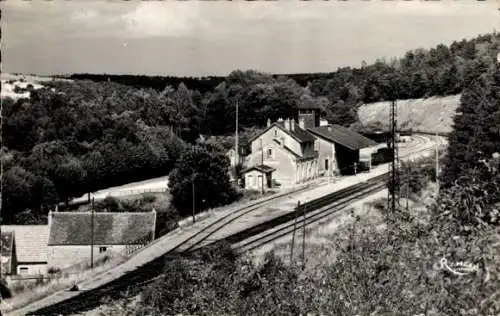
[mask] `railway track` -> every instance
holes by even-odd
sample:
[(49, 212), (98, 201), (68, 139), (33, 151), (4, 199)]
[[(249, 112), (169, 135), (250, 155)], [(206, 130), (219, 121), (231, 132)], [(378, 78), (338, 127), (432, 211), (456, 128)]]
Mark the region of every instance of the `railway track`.
[(326, 206), (321, 207), (317, 209), (308, 210), (307, 206), (302, 206), (293, 213), (294, 216), (287, 221), (281, 224), (250, 237), (240, 242), (237, 242), (233, 247), (239, 255), (262, 247), (292, 233), (294, 229), (295, 224), (294, 222), (296, 218), (300, 218), (300, 226), (304, 224), (303, 214), (306, 213), (305, 225), (309, 226), (331, 216), (332, 215), (344, 210), (350, 203), (384, 189), (387, 185), (379, 180), (379, 182), (372, 182), (368, 185), (361, 186), (353, 188), (349, 188), (349, 195), (341, 198), (338, 200)]
[[(279, 199), (286, 200), (288, 195), (312, 189), (309, 186), (290, 193), (281, 195), (240, 208), (222, 216), (206, 226), (160, 256), (126, 273), (103, 285), (87, 291), (81, 291), (75, 296), (68, 293), (67, 297), (54, 304), (40, 308), (32, 312), (19, 313), (15, 310), (8, 313), (10, 315), (63, 315), (72, 314), (93, 309), (102, 304), (102, 298), (107, 296), (113, 299), (120, 298), (123, 291), (127, 291), (129, 296), (135, 295), (141, 292), (143, 288), (161, 276), (166, 258), (174, 253), (186, 253), (193, 252), (213, 242), (208, 239), (219, 231), (233, 222), (268, 204), (274, 203)], [(307, 212), (306, 224), (312, 224), (342, 209), (350, 202), (377, 191), (386, 186), (382, 183), (387, 177), (387, 172), (366, 181), (327, 195), (305, 204)], [(239, 254), (259, 247), (289, 233), (291, 226), (290, 221), (303, 212), (301, 208), (249, 228), (242, 230), (223, 239), (234, 245)], [(417, 151), (411, 150), (412, 146), (407, 153), (401, 153), (400, 157), (403, 158)], [(107, 272), (97, 276), (96, 280), (101, 279)], [(429, 149), (420, 149), (420, 151), (431, 150)]]

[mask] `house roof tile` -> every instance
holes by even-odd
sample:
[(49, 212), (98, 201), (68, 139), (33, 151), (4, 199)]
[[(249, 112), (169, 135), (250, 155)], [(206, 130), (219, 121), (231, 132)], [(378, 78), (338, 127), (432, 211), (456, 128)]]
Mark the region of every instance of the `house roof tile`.
[[(156, 212), (130, 213), (122, 213), (96, 212), (94, 215), (94, 244), (99, 245), (120, 245), (137, 243), (141, 238), (145, 238), (154, 232)], [(92, 241), (92, 213), (88, 212), (55, 212), (48, 216), (52, 216), (52, 223), (50, 228), (49, 241), (48, 245), (90, 245)]]
[(250, 143), (265, 133), (274, 126), (278, 127), (286, 133), (288, 134), (299, 142), (301, 143), (314, 141), (315, 139), (309, 132), (303, 129), (296, 123), (295, 124), (294, 130), (288, 130), (286, 129), (283, 121), (281, 122), (275, 122), (261, 132), (255, 135), (251, 138), (249, 140)]
[(6, 225), (1, 227), (2, 232), (13, 232), (14, 236), (14, 242), (17, 260), (20, 262), (36, 262), (38, 263), (47, 262), (47, 253), (48, 231), (48, 225)]
[(337, 143), (348, 148), (352, 150), (356, 150), (377, 145), (377, 143), (368, 138), (367, 138), (356, 132), (346, 128), (339, 125), (330, 125), (326, 126), (321, 126), (308, 129), (311, 133), (332, 142)]

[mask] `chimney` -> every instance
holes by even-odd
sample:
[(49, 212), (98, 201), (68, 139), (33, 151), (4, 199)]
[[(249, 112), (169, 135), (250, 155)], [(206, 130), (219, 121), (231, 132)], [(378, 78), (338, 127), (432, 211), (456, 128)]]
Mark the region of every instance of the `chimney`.
[(295, 121), (294, 119), (290, 119), (290, 127), (291, 131), (295, 131)]
[(328, 131), (331, 132), (332, 130), (332, 129), (331, 125), (327, 125)]
[(267, 123), (267, 127), (270, 127), (271, 123), (271, 121), (268, 117)]
[(284, 123), (285, 129), (289, 131), (290, 129), (290, 119), (287, 118)]
[(276, 121), (279, 122), (283, 122), (283, 119), (281, 117)]
[(304, 118), (299, 118), (299, 126), (301, 129), (305, 129), (305, 122)]

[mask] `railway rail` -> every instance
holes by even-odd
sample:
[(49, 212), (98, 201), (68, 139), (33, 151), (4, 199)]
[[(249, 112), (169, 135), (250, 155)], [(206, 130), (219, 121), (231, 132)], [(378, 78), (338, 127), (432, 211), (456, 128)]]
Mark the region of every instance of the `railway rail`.
[[(367, 196), (386, 188), (386, 184), (380, 179), (377, 181), (369, 181), (371, 183), (348, 188), (345, 193), (346, 196), (339, 196), (337, 200), (333, 202), (328, 202), (326, 206), (311, 207), (306, 205), (298, 207), (294, 213), (290, 213), (290, 216), (287, 220), (283, 219), (283, 223), (276, 222), (274, 227), (268, 227), (261, 233), (256, 234), (240, 241), (233, 239), (235, 243), (233, 247), (239, 255), (262, 247), (292, 233), (295, 225), (294, 220), (300, 217), (301, 225), (305, 222), (305, 226), (309, 226), (329, 217), (332, 215), (344, 210), (350, 203), (356, 200)], [(306, 216), (305, 221), (302, 217), (305, 213)]]
[[(75, 293), (67, 292), (60, 292), (53, 294), (58, 296), (57, 302), (50, 305), (22, 311), (22, 309), (10, 311), (7, 315), (63, 315), (72, 314), (93, 309), (102, 304), (101, 299), (106, 296), (113, 298), (119, 298), (122, 292), (126, 291), (130, 295), (138, 294), (143, 288), (161, 276), (166, 258), (175, 252), (187, 253), (192, 252), (212, 242), (210, 237), (236, 220), (268, 204), (274, 203), (279, 199), (287, 200), (287, 193), (237, 209), (222, 216), (209, 224), (160, 256), (121, 275), (117, 275), (113, 280), (97, 287)], [(384, 181), (387, 177), (387, 172), (376, 177), (319, 198), (305, 204), (307, 215), (306, 224), (314, 223), (344, 208), (349, 202), (377, 191), (385, 187)], [(290, 221), (303, 212), (302, 206), (300, 209), (295, 208), (293, 212), (289, 212), (249, 228), (244, 229), (223, 239), (234, 245), (239, 253), (254, 249), (289, 233), (292, 225)], [(416, 152), (413, 146), (400, 151), (402, 159)], [(105, 279), (106, 275), (114, 273), (106, 272), (97, 276), (93, 281), (97, 286), (99, 279)], [(425, 136), (414, 145), (420, 146), (425, 143)], [(310, 189), (309, 187), (305, 187), (292, 193), (293, 194)], [(433, 148), (421, 148), (417, 151), (431, 150)]]

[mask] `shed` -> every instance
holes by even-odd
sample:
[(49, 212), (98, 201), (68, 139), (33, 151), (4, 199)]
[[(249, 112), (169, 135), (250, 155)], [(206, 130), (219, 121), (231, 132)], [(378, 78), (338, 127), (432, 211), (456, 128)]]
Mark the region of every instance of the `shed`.
[(355, 167), (360, 160), (360, 150), (367, 148), (375, 148), (378, 144), (370, 139), (354, 131), (339, 125), (332, 125), (315, 127), (308, 129), (310, 133), (317, 137), (319, 141), (329, 143), (333, 149), (326, 151), (324, 155), (322, 155), (323, 150), (319, 150), (320, 154), (320, 161), (336, 161), (336, 167), (340, 174), (351, 174), (355, 172)]
[(122, 213), (100, 212), (93, 213), (89, 212), (49, 212), (49, 221), (48, 260), (49, 266), (62, 269), (86, 261), (90, 263), (92, 245), (92, 249), (94, 257), (101, 253), (108, 252), (122, 253), (130, 247), (141, 246), (150, 242), (154, 239), (156, 215), (154, 210), (150, 212)]
[(262, 164), (256, 165), (242, 170), (242, 174), (244, 175), (245, 183), (245, 189), (250, 190), (265, 190), (272, 187), (272, 174), (276, 169), (272, 167)]
[(6, 225), (1, 227), (2, 233), (11, 233), (13, 237), (12, 250), (12, 258), (11, 265), (12, 269), (11, 274), (45, 274), (47, 271), (47, 265), (48, 261), (47, 256), (48, 225)]

